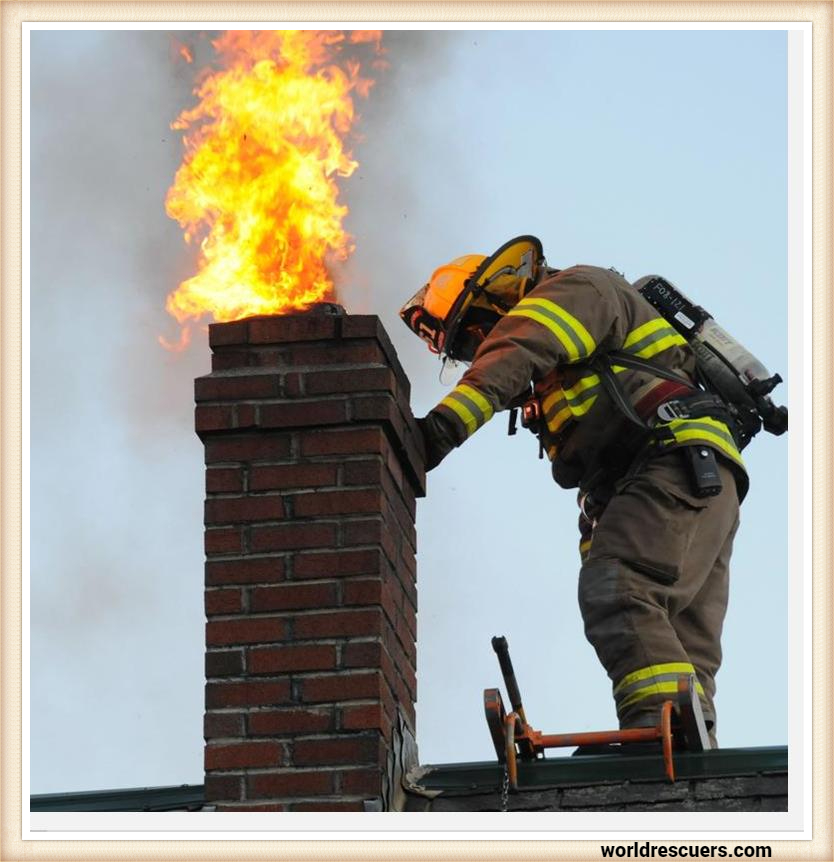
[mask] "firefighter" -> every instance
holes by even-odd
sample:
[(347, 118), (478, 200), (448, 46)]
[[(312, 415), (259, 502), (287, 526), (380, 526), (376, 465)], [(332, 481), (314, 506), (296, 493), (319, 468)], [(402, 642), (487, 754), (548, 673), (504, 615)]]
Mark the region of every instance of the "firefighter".
[(522, 422), (535, 430), (559, 486), (579, 489), (581, 569), (577, 591), (586, 635), (611, 680), (620, 728), (656, 726), (662, 701), (675, 697), (678, 675), (693, 673), (711, 743), (715, 744), (715, 677), (721, 662), (721, 633), (727, 605), (729, 560), (748, 478), (722, 402), (693, 386), (695, 357), (687, 341), (616, 271), (584, 265), (558, 270), (547, 267), (538, 238), (526, 236), (509, 241), (491, 256), (467, 255), (440, 267), (400, 312), (406, 324), (440, 356), (470, 365), (456, 386), (425, 418), (417, 420), (425, 446), (427, 470), (431, 470), (502, 409), (522, 409)]

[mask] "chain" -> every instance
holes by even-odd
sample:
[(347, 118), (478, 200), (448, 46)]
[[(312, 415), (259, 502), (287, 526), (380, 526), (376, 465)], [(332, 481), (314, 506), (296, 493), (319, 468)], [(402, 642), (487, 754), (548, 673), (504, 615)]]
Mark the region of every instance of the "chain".
[(509, 778), (507, 764), (504, 764), (501, 797), (501, 812), (507, 812), (508, 808), (509, 784)]

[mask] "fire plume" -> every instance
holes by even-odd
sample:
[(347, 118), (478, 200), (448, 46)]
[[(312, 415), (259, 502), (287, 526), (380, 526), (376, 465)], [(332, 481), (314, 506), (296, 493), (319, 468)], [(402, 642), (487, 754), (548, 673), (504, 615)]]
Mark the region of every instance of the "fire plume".
[(338, 179), (348, 177), (358, 168), (345, 144), (355, 120), (353, 93), (366, 96), (373, 82), (362, 75), (359, 60), (346, 58), (346, 46), (370, 43), (372, 53), (381, 54), (381, 31), (228, 31), (212, 43), (222, 63), (221, 70), (204, 72), (194, 92), (199, 104), (182, 112), (171, 127), (184, 132), (185, 156), (166, 197), (166, 212), (183, 227), (186, 242), (199, 242), (198, 272), (169, 295), (165, 306), (182, 327), (179, 348), (187, 344), (190, 324), (207, 317), (227, 321), (258, 314), (280, 314), (334, 297), (334, 286), (327, 267), (350, 256), (353, 241), (342, 225), (349, 208), (339, 200)]

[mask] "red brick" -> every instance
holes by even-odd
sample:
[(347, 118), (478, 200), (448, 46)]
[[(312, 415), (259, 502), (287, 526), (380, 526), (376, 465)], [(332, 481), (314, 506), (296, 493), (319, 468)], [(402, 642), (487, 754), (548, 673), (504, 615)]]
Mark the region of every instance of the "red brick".
[(362, 574), (375, 574), (383, 571), (383, 559), (381, 553), (375, 549), (363, 550), (301, 554), (297, 555), (294, 560), (294, 578), (305, 578), (337, 577)]
[(209, 346), (214, 347), (224, 345), (231, 345), (246, 344), (248, 341), (248, 328), (249, 324), (248, 320), (240, 320), (231, 322), (215, 323), (209, 325)]
[(393, 506), (398, 506), (402, 507), (408, 516), (409, 523), (413, 525), (416, 518), (416, 497), (410, 484), (401, 482), (397, 483), (389, 470), (383, 470), (381, 477), (381, 483), (387, 497)]
[(297, 645), (251, 649), (248, 658), (248, 669), (250, 674), (267, 674), (336, 669), (336, 650), (335, 645), (324, 645)]
[(305, 523), (303, 524), (288, 524), (269, 527), (257, 527), (252, 529), (250, 539), (252, 552), (266, 551), (328, 547), (334, 546), (336, 542), (336, 525), (332, 523)]
[(416, 651), (413, 643), (410, 645), (411, 649), (410, 653), (406, 652), (396, 635), (389, 629), (383, 635), (384, 652), (388, 654), (397, 670), (403, 677), (409, 680), (412, 685), (416, 686), (415, 662), (416, 656)]
[(249, 776), (247, 784), (247, 797), (251, 799), (260, 798), (315, 795), (319, 795), (332, 793), (334, 789), (333, 773), (329, 771), (305, 771), (294, 770), (286, 772), (264, 773)]
[(195, 382), (195, 398), (196, 402), (211, 401), (230, 401), (278, 397), (280, 393), (280, 379), (278, 375), (273, 373), (261, 373), (255, 375), (209, 376), (198, 378)]
[(204, 546), (206, 555), (239, 553), (242, 552), (242, 535), (239, 528), (226, 528), (222, 529), (212, 529), (206, 530), (204, 538)]
[(205, 777), (204, 791), (206, 802), (210, 804), (214, 802), (242, 800), (243, 796), (243, 776), (210, 774)]
[(338, 333), (339, 316), (313, 313), (299, 313), (295, 314), (253, 317), (249, 319), (249, 345), (268, 344), (303, 341), (336, 339)]
[(312, 709), (295, 708), (291, 709), (251, 712), (248, 717), (248, 729), (250, 735), (277, 735), (301, 732), (312, 733), (330, 730), (334, 724), (334, 718), (332, 708), (324, 709)]
[(342, 424), (347, 421), (347, 401), (342, 398), (325, 400), (297, 402), (287, 402), (276, 404), (264, 404), (259, 409), (259, 427), (266, 428), (315, 427), (325, 425)]
[(276, 495), (252, 497), (254, 496), (209, 499), (205, 501), (205, 521), (206, 525), (256, 522), (261, 521), (273, 521), (283, 519), (284, 515), (284, 506), (283, 497)]
[(376, 729), (382, 731), (386, 738), (390, 732), (391, 724), (380, 703), (347, 706), (340, 708), (340, 727), (345, 730), (367, 730)]
[(249, 477), (249, 489), (252, 491), (281, 490), (293, 488), (302, 489), (336, 485), (337, 464), (330, 464), (312, 463), (308, 464), (292, 464), (269, 466), (258, 466), (251, 469)]
[(380, 489), (364, 489), (360, 490), (320, 491), (307, 494), (300, 494), (292, 496), (292, 509), (295, 517), (306, 517), (322, 515), (353, 514), (366, 514), (380, 512), (383, 501), (383, 496)]
[(218, 590), (210, 590), (205, 592), (205, 612), (207, 616), (227, 614), (233, 614), (241, 612), (243, 607), (242, 600), (242, 593), (240, 589), (222, 589)]
[(224, 713), (212, 712), (204, 715), (204, 739), (243, 737), (244, 729), (243, 713), (239, 712), (233, 713)]
[(342, 321), (341, 336), (344, 339), (357, 338), (371, 338), (380, 339), (386, 337), (386, 334), (377, 315), (362, 315), (352, 314), (344, 317)]
[(305, 740), (294, 740), (291, 750), (292, 762), (297, 766), (356, 765), (380, 763), (380, 740), (377, 733), (343, 738), (321, 738)]
[(226, 462), (243, 462), (277, 460), (283, 459), (289, 456), (291, 447), (291, 438), (290, 434), (261, 432), (256, 434), (249, 434), (230, 438), (208, 439), (205, 444), (205, 464), (212, 464)]
[(348, 673), (310, 677), (302, 680), (302, 699), (306, 702), (331, 702), (353, 700), (368, 698), (379, 698), (382, 679), (378, 672), (365, 672), (361, 673)]
[(282, 364), (288, 367), (319, 366), (350, 365), (370, 365), (385, 362), (385, 356), (377, 341), (368, 339), (348, 342), (338, 341), (325, 346), (300, 343), (291, 345), (282, 352)]
[(341, 637), (371, 635), (379, 635), (383, 624), (381, 611), (377, 608), (316, 613), (300, 615), (296, 618), (293, 629), (293, 635), (296, 640), (329, 637)]
[(398, 613), (393, 592), (390, 586), (377, 577), (372, 579), (354, 579), (344, 582), (343, 591), (343, 605), (348, 606), (360, 606), (377, 605), (383, 608), (388, 619), (394, 624)]
[(289, 804), (285, 809), (294, 812), (351, 812), (364, 811), (364, 804), (362, 800), (352, 801), (326, 801), (322, 800), (321, 802), (302, 802)]
[(343, 484), (348, 485), (380, 485), (385, 468), (381, 459), (377, 457), (372, 459), (345, 462), (343, 466)]
[(399, 359), (387, 332), (378, 317), (371, 315), (349, 315), (342, 320), (341, 336), (345, 343), (350, 343), (348, 339), (359, 338), (373, 338), (378, 344), (385, 356), (385, 364), (390, 367), (395, 374), (400, 385), (403, 399), (407, 404), (410, 396), (410, 383), (400, 363)]
[(195, 428), (197, 433), (232, 429), (236, 427), (235, 409), (233, 405), (201, 405), (196, 406), (195, 413)]
[(382, 547), (389, 561), (394, 562), (399, 558), (402, 539), (398, 529), (395, 535), (384, 518), (380, 517), (350, 520), (343, 524), (341, 545), (346, 546), (377, 544)]
[(250, 599), (250, 608), (254, 612), (281, 610), (319, 608), (339, 606), (335, 583), (300, 584), (288, 583), (279, 586), (254, 588), (251, 592)]
[(344, 645), (341, 656), (341, 663), (343, 667), (370, 667), (377, 668), (381, 667), (382, 644), (379, 640), (369, 641), (352, 642)]
[(385, 390), (396, 393), (396, 379), (390, 369), (386, 367), (362, 367), (358, 368), (306, 372), (302, 374), (302, 384), (303, 390), (307, 395), (342, 393), (352, 393)]
[[(403, 642), (415, 642), (417, 637), (416, 628), (416, 615), (411, 608), (400, 610), (397, 616), (397, 632)], [(400, 630), (404, 626), (404, 632)]]
[(243, 652), (240, 648), (236, 650), (210, 651), (205, 654), (205, 674), (207, 678), (226, 676), (240, 676), (244, 673)]
[(207, 561), (205, 568), (205, 582), (207, 586), (222, 585), (236, 583), (270, 583), (284, 580), (284, 559), (280, 557), (248, 558), (243, 559)]
[(306, 456), (342, 454), (359, 454), (380, 453), (384, 452), (387, 445), (383, 430), (379, 428), (362, 428), (360, 429), (313, 431), (303, 434), (301, 442), (301, 455)]
[(253, 353), (246, 349), (232, 349), (224, 347), (217, 348), (211, 358), (211, 367), (213, 372), (249, 367), (255, 364), (255, 357)]
[(387, 423), (399, 439), (403, 439), (405, 431), (404, 421), (401, 414), (397, 400), (390, 394), (366, 395), (357, 396), (352, 399), (352, 414), (354, 421), (381, 423)]
[(343, 587), (343, 604), (348, 605), (390, 605), (390, 611), (392, 615), (395, 610), (389, 588), (378, 578), (365, 578), (361, 579), (353, 579), (345, 581)]
[(236, 467), (230, 467), (228, 468), (215, 468), (206, 470), (206, 492), (210, 494), (215, 493), (234, 493), (243, 491), (243, 476), (241, 470)]
[(287, 805), (279, 803), (264, 803), (258, 804), (244, 803), (238, 804), (226, 804), (216, 806), (216, 811), (221, 812), (282, 812), (290, 810)]
[(213, 620), (208, 622), (206, 626), (206, 643), (210, 646), (218, 646), (238, 644), (263, 643), (285, 640), (287, 628), (285, 620), (274, 618), (245, 618), (233, 620)]
[(258, 427), (257, 416), (257, 405), (250, 403), (238, 403), (235, 407), (235, 424), (236, 428), (241, 430), (254, 429)]
[(278, 681), (252, 681), (221, 683), (210, 682), (206, 684), (206, 705), (207, 709), (231, 708), (245, 706), (270, 706), (288, 702), (290, 694), (290, 684), (288, 680)]
[(366, 795), (373, 796), (380, 795), (382, 787), (382, 770), (378, 768), (345, 770), (340, 773), (342, 794), (351, 795)]
[(261, 741), (247, 741), (238, 743), (226, 744), (210, 744), (206, 747), (204, 755), (204, 766), (206, 770), (229, 769), (237, 769), (249, 767), (267, 767), (281, 765), (284, 759), (285, 749), (280, 743)]

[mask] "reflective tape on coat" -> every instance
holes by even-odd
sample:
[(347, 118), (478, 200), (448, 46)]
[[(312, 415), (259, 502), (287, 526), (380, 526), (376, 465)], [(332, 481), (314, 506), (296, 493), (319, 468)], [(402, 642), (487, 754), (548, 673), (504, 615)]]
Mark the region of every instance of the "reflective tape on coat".
[(483, 425), (493, 416), (494, 410), (487, 399), (473, 387), (466, 384), (460, 384), (442, 400), (436, 409), (443, 413), (458, 424), (463, 426), (466, 439)]
[(707, 417), (702, 417), (695, 419), (675, 419), (667, 423), (661, 423), (655, 427), (660, 428), (667, 428), (672, 437), (661, 444), (666, 446), (703, 444), (715, 448), (734, 462), (744, 470), (744, 464), (741, 454), (726, 424), (718, 420)]
[(553, 301), (542, 298), (530, 297), (522, 300), (509, 312), (507, 316), (522, 316), (541, 324), (558, 340), (565, 352), (569, 363), (579, 361), (590, 356), (596, 348), (596, 343), (584, 325), (565, 309)]
[(673, 346), (685, 346), (687, 342), (664, 318), (658, 317), (634, 329), (627, 335), (623, 345), (624, 351), (642, 359), (648, 359)]

